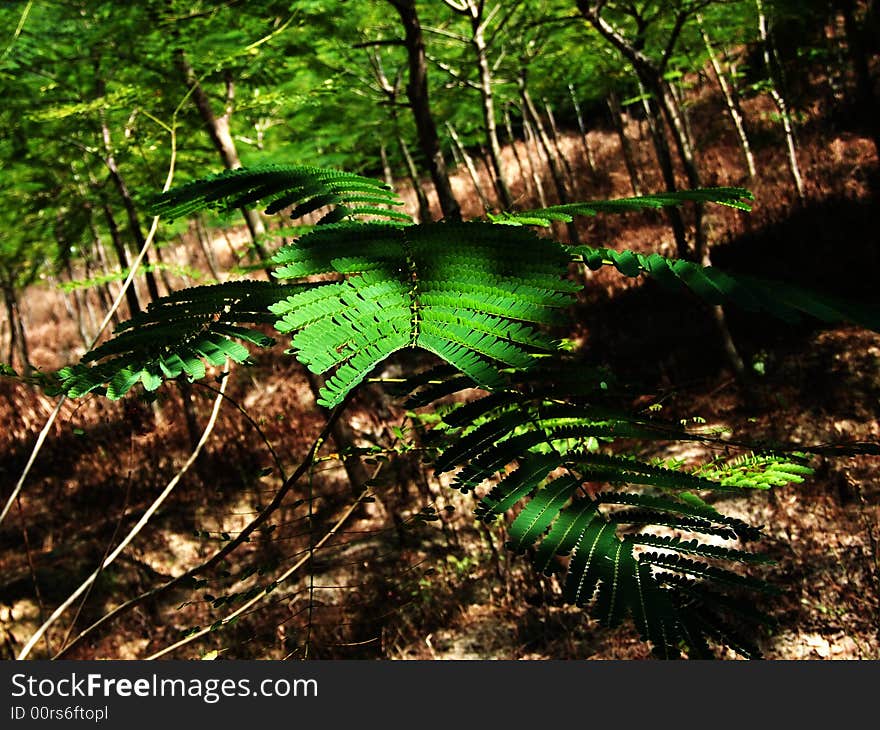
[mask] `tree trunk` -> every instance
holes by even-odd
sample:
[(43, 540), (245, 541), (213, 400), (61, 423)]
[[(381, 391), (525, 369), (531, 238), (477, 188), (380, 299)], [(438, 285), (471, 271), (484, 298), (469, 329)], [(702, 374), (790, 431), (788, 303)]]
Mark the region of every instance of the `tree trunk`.
[[(643, 94), (645, 107), (652, 139), (660, 169), (667, 191), (673, 192), (678, 189), (671, 152), (669, 148), (661, 116), (654, 101)], [(676, 246), (676, 251), (679, 258), (693, 259), (687, 237), (684, 222), (679, 207), (672, 206), (665, 209), (666, 215), (672, 229)]]
[(407, 94), (413, 114), (421, 151), (428, 164), (444, 217), (452, 221), (461, 220), (460, 207), (453, 193), (446, 165), (439, 142), (436, 126), (431, 112), (427, 79), (427, 64), (424, 40), (414, 0), (388, 0), (397, 11), (404, 27), (409, 71)]
[[(660, 105), (679, 154), (689, 187), (693, 189), (701, 188), (702, 183), (695, 157), (695, 152), (685, 109), (680, 104), (668, 83), (661, 80), (657, 88)], [(701, 259), (706, 248), (705, 232), (703, 228), (703, 203), (694, 203), (693, 207), (695, 219), (694, 255), (697, 261)]]
[(789, 168), (799, 200), (802, 204), (806, 199), (803, 181), (798, 162), (793, 123), (787, 103), (778, 86), (771, 56), (769, 33), (762, 0), (755, 0), (758, 13), (758, 26), (760, 39), (769, 82), (769, 92), (780, 114), (784, 130)]
[[(79, 335), (84, 346), (88, 347), (91, 340), (85, 324), (84, 312), (85, 308), (82, 298), (82, 290), (75, 288), (70, 291), (69, 298), (65, 296), (65, 301), (68, 312), (72, 315), (76, 322)], [(69, 259), (64, 261), (68, 280), (72, 284), (75, 278), (71, 263)], [(70, 300), (72, 300), (73, 304), (71, 307)]]
[[(210, 100), (199, 81), (183, 49), (178, 49), (177, 60), (186, 84), (192, 91), (193, 100), (213, 144), (225, 168), (230, 170), (240, 168), (241, 163), (230, 129), (230, 125), (234, 95), (234, 85), (230, 76), (226, 79), (226, 106), (222, 115), (216, 116)], [(268, 254), (261, 241), (267, 232), (259, 211), (249, 208), (241, 208), (242, 213), (251, 238), (253, 248), (260, 260), (265, 262), (268, 258)]]
[(607, 96), (606, 101), (614, 128), (620, 142), (622, 153), (634, 196), (642, 196), (641, 184), (639, 178), (638, 170), (630, 141), (626, 133), (625, 117), (618, 98), (616, 92), (612, 91)]
[[(130, 264), (115, 218), (109, 205), (105, 202), (102, 206), (114, 251), (117, 257), (120, 266), (123, 271), (130, 269)], [(132, 280), (131, 285), (125, 290), (125, 296), (129, 309), (129, 316), (132, 317), (136, 314), (141, 311), (141, 308), (135, 280)]]
[[(541, 159), (536, 135), (529, 121), (524, 117), (523, 125), (525, 140), (525, 147), (526, 155), (530, 170), (532, 180), (536, 190), (539, 203), (542, 208), (547, 207), (548, 203), (546, 197), (538, 165)], [(537, 162), (532, 153), (533, 149), (537, 158)]]
[(595, 157), (589, 139), (588, 133), (582, 113), (580, 105), (577, 98), (573, 84), (569, 83), (568, 86), (580, 133), (586, 161), (591, 178), (595, 185), (598, 183), (598, 178)]
[[(150, 269), (150, 256), (145, 250), (146, 240), (142, 231), (137, 211), (126, 184), (119, 170), (113, 151), (113, 146), (109, 127), (103, 110), (100, 110), (100, 128), (104, 154), (103, 161), (108, 170), (110, 179), (121, 198), (129, 224), (129, 228), (138, 251), (144, 250), (142, 261), (144, 268), (144, 274), (149, 294), (152, 300), (159, 299), (159, 293), (155, 278)], [(96, 97), (101, 100), (106, 94), (106, 85), (100, 69), (99, 59), (95, 58), (94, 63), (95, 91)]]
[(385, 144), (383, 141), (380, 145), (380, 159), (385, 183), (389, 188), (394, 189), (394, 179), (388, 158)]
[[(189, 86), (193, 91), (194, 100), (207, 129), (222, 160), (227, 169), (235, 169), (241, 166), (236, 147), (229, 128), (233, 90), (231, 77), (227, 79), (227, 107), (222, 117), (215, 117), (210, 101), (198, 81), (182, 50), (178, 54), (178, 61)], [(259, 240), (265, 233), (265, 227), (258, 212), (251, 209), (244, 209), (243, 213), (247, 222), (254, 248), (264, 262), (268, 257)], [(366, 470), (356, 455), (344, 460), (345, 469), (353, 490), (359, 492), (368, 478)], [(351, 450), (354, 444), (350, 427), (340, 419), (334, 425), (332, 433), (337, 449), (342, 452)], [(316, 396), (323, 384), (323, 379), (306, 368), (305, 372), (310, 388)], [(270, 272), (266, 271), (267, 278), (272, 279)], [(323, 413), (327, 415), (326, 409), (320, 408)]]
[(728, 82), (717, 55), (714, 50), (709, 36), (704, 27), (701, 16), (697, 15), (697, 19), (699, 28), (715, 77), (724, 97), (727, 109), (734, 126), (740, 145), (741, 150), (747, 167), (749, 178), (754, 179), (757, 173), (754, 157), (745, 127), (744, 118), (738, 105), (735, 100), (731, 86)]
[[(868, 126), (868, 131), (874, 144), (876, 156), (880, 159), (880, 110), (869, 65), (870, 50), (866, 41), (866, 33), (858, 24), (855, 15), (855, 0), (842, 0), (842, 8), (847, 46), (855, 76), (856, 86), (856, 103), (861, 117)], [(875, 5), (870, 2), (864, 24), (869, 29), (874, 22)]]
[[(142, 230), (136, 208), (126, 185), (118, 170), (113, 156), (109, 155), (105, 162), (110, 172), (111, 178), (123, 202), (129, 224), (129, 228), (135, 242), (137, 251), (142, 251), (146, 244), (146, 240)], [(155, 277), (150, 267), (151, 263), (149, 254), (145, 253), (142, 260), (144, 267), (144, 275), (151, 301), (158, 299), (160, 295)]]
[[(94, 220), (91, 206), (89, 206), (89, 214), (88, 218), (92, 241), (93, 249), (96, 256), (99, 269), (102, 274), (107, 274), (110, 270), (102, 241), (96, 224)], [(97, 290), (99, 302), (104, 312), (111, 311), (112, 303), (115, 299), (115, 295), (113, 294), (109, 283), (97, 285)], [(114, 327), (119, 324), (119, 318), (118, 314), (114, 309), (111, 319)], [(90, 259), (86, 257), (87, 273), (91, 272), (88, 268)]]
[(10, 331), (10, 338), (8, 356), (8, 360), (11, 367), (15, 368), (17, 358), (21, 372), (27, 374), (33, 369), (30, 363), (27, 338), (16, 293), (12, 284), (4, 281), (3, 291)]
[(555, 116), (547, 99), (543, 99), (543, 104), (549, 125), (550, 135), (554, 150), (564, 172), (566, 179), (572, 190), (577, 190), (577, 183), (573, 171), (565, 154), (562, 148), (560, 140), (561, 135), (556, 123)]
[(433, 217), (431, 211), (429, 200), (420, 180), (417, 168), (412, 157), (407, 144), (402, 135), (398, 131), (398, 143), (402, 155), (404, 159), (408, 174), (418, 202), (419, 214), (419, 222), (424, 223), (431, 222)]
[[(527, 115), (534, 124), (537, 135), (545, 154), (560, 204), (566, 204), (570, 202), (566, 189), (565, 179), (562, 171), (556, 161), (553, 154), (550, 140), (543, 125), (528, 91), (525, 68), (518, 77), (518, 83), (523, 106), (524, 119)], [(566, 225), (569, 236), (569, 243), (574, 244), (579, 243), (579, 238), (575, 224), (571, 222)]]
[(520, 177), (523, 183), (524, 188), (527, 194), (531, 194), (531, 189), (529, 177), (526, 172), (520, 155), (517, 146), (517, 141), (514, 135), (508, 106), (505, 106), (504, 115), (504, 120), (508, 139), (508, 143), (514, 156), (516, 162)]
[(485, 210), (491, 210), (491, 204), (482, 187), (479, 176), (472, 159), (463, 146), (454, 127), (447, 121), (446, 126), (454, 146), (458, 151), (459, 156), (461, 157), (477, 194), (480, 199)]
[(510, 191), (506, 173), (503, 166), (501, 148), (499, 141), (495, 113), (491, 70), (489, 64), (487, 50), (481, 18), (474, 18), (472, 22), (473, 31), (472, 42), (476, 57), (479, 74), (481, 105), (489, 157), (494, 175), (499, 198), (503, 209), (510, 210), (513, 205), (513, 199)]

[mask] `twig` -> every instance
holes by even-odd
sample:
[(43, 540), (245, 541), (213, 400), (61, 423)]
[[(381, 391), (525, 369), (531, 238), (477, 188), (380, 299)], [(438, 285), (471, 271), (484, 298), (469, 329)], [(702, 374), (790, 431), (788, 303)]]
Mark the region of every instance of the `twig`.
[(339, 405), (331, 414), (307, 455), (295, 472), (286, 480), (270, 503), (231, 541), (209, 559), (165, 583), (141, 594), (115, 608), (78, 634), (71, 642), (55, 655), (52, 659), (60, 659), (84, 638), (105, 623), (149, 599), (162, 594), (196, 575), (212, 568), (240, 545), (279, 508), (285, 496), (306, 472), (321, 446), (329, 436), (336, 420), (342, 415), (343, 406)]
[[(269, 586), (273, 587), (284, 582), (304, 565), (310, 561), (315, 552), (334, 536), (355, 510), (369, 494), (370, 488), (369, 481), (360, 494), (328, 532), (297, 562), (274, 580)], [(265, 590), (248, 601), (224, 618), (208, 627), (200, 630), (147, 657), (146, 660), (155, 660), (211, 632), (216, 629), (227, 625), (260, 601), (269, 594)], [(381, 468), (381, 463), (377, 469)]]
[[(213, 430), (223, 399), (219, 394), (215, 400), (211, 415), (199, 441), (187, 460), (175, 476), (171, 479), (162, 492), (144, 513), (138, 522), (108, 557), (101, 564), (52, 614), (35, 632), (28, 641), (18, 656), (19, 661), (25, 659), (41, 637), (58, 618), (91, 586), (103, 569), (107, 568), (134, 539), (146, 525), (165, 500), (171, 493), (198, 457)], [(225, 378), (221, 387), (224, 392), (229, 378)]]

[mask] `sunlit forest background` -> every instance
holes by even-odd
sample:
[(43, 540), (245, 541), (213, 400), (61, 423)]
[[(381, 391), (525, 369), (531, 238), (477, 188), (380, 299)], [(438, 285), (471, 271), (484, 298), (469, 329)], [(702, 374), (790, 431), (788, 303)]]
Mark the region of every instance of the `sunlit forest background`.
[[(559, 599), (559, 585), (506, 547), (508, 520), (475, 522), (472, 498), (456, 491), (426, 463), (420, 436), (433, 422), (385, 386), (433, 363), (425, 352), (407, 353), (386, 363), (357, 391), (312, 458), (308, 456), (328, 417), (314, 396), (320, 383), (278, 344), (222, 377), (171, 380), (151, 393), (135, 387), (123, 398), (61, 398), (51, 389), (52, 374), (80, 358), (153, 300), (187, 287), (246, 278), (266, 280), (269, 256), (321, 219), (318, 208), (295, 224), (256, 206), (155, 220), (148, 204), (159, 191), (226, 170), (271, 162), (332, 167), (385, 181), (417, 222), (469, 219), (578, 201), (624, 198), (671, 190), (735, 186), (752, 191), (752, 210), (695, 205), (557, 222), (542, 233), (566, 242), (682, 258), (878, 306), (880, 104), (877, 90), (880, 19), (874, 0), (339, 0), (199, 1), (16, 0), (0, 4), (0, 368), (0, 620), (3, 658), (442, 659), (647, 659), (651, 650), (628, 623), (609, 629)], [(582, 283), (565, 343), (586, 366), (606, 369), (630, 387), (632, 409), (752, 444), (875, 444), (879, 442), (880, 334), (853, 323), (785, 322), (728, 307), (721, 311), (639, 279), (572, 268), (571, 276)], [(772, 619), (755, 640), (770, 659), (880, 659), (880, 497), (876, 450), (854, 451), (816, 453), (803, 482), (725, 498), (716, 506), (765, 529), (760, 547), (773, 562), (751, 568), (780, 589), (764, 606)], [(697, 463), (709, 446), (652, 443), (642, 457)], [(248, 524), (276, 498), (288, 475), (306, 460), (309, 472), (251, 533)], [(220, 621), (246, 602), (253, 602), (231, 622)]]

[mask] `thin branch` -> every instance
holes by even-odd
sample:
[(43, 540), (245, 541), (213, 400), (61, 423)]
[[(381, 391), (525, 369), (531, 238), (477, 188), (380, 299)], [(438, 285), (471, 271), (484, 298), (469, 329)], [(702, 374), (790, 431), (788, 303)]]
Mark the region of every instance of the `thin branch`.
[(53, 659), (63, 658), (74, 646), (105, 623), (148, 600), (164, 593), (196, 575), (211, 569), (237, 548), (280, 507), (285, 497), (308, 470), (314, 461), (319, 450), (329, 437), (337, 420), (341, 417), (344, 407), (341, 405), (334, 409), (306, 456), (294, 473), (284, 481), (269, 504), (232, 540), (210, 558), (163, 584), (141, 594), (125, 602), (103, 616), (81, 632), (71, 642), (55, 655)]
[[(314, 554), (318, 550), (336, 534), (355, 510), (370, 494), (370, 484), (384, 464), (379, 464), (372, 477), (354, 501), (333, 526), (318, 542), (311, 546), (304, 556), (270, 583), (270, 586), (276, 586), (287, 580), (304, 565), (310, 562)], [(147, 660), (155, 660), (211, 632), (228, 624), (262, 600), (269, 594), (266, 590), (262, 592), (219, 621), (206, 628), (202, 629), (159, 651), (145, 658)]]
[(378, 39), (376, 40), (359, 42), (352, 45), (352, 48), (357, 49), (379, 46), (404, 46), (406, 42), (402, 39)]
[[(223, 399), (219, 394), (215, 400), (211, 415), (199, 441), (182, 467), (168, 483), (165, 488), (144, 513), (136, 524), (120, 543), (66, 600), (59, 605), (47, 620), (35, 631), (16, 659), (23, 660), (27, 658), (34, 646), (55, 621), (91, 586), (103, 570), (113, 563), (148, 523), (155, 513), (173, 491), (200, 454), (213, 430)], [(224, 391), (230, 378), (226, 377), (220, 389)]]
[(429, 33), (454, 40), (461, 43), (468, 44), (470, 43), (470, 39), (466, 36), (443, 29), (426, 26), (422, 26), (422, 30)]

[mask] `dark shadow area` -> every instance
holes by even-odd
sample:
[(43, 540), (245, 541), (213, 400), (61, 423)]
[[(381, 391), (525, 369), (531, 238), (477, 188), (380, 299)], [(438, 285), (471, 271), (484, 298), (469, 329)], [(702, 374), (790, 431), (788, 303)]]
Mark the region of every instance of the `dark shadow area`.
[[(880, 264), (880, 211), (868, 202), (844, 199), (834, 199), (795, 210), (786, 219), (714, 246), (712, 253), (714, 266), (727, 271), (794, 284), (810, 290), (876, 308), (880, 306), (878, 271)], [(649, 280), (609, 294), (601, 287), (587, 287), (585, 300), (576, 308), (575, 319), (586, 334), (586, 360), (609, 366), (617, 374), (649, 385), (683, 383), (717, 375), (726, 365), (717, 331), (708, 307), (693, 295), (672, 293)], [(811, 335), (825, 328), (824, 324), (808, 317), (795, 326), (766, 315), (729, 307), (725, 310), (730, 330), (747, 363), (766, 350), (783, 353), (800, 350)], [(617, 272), (609, 271), (602, 276), (619, 277)]]

